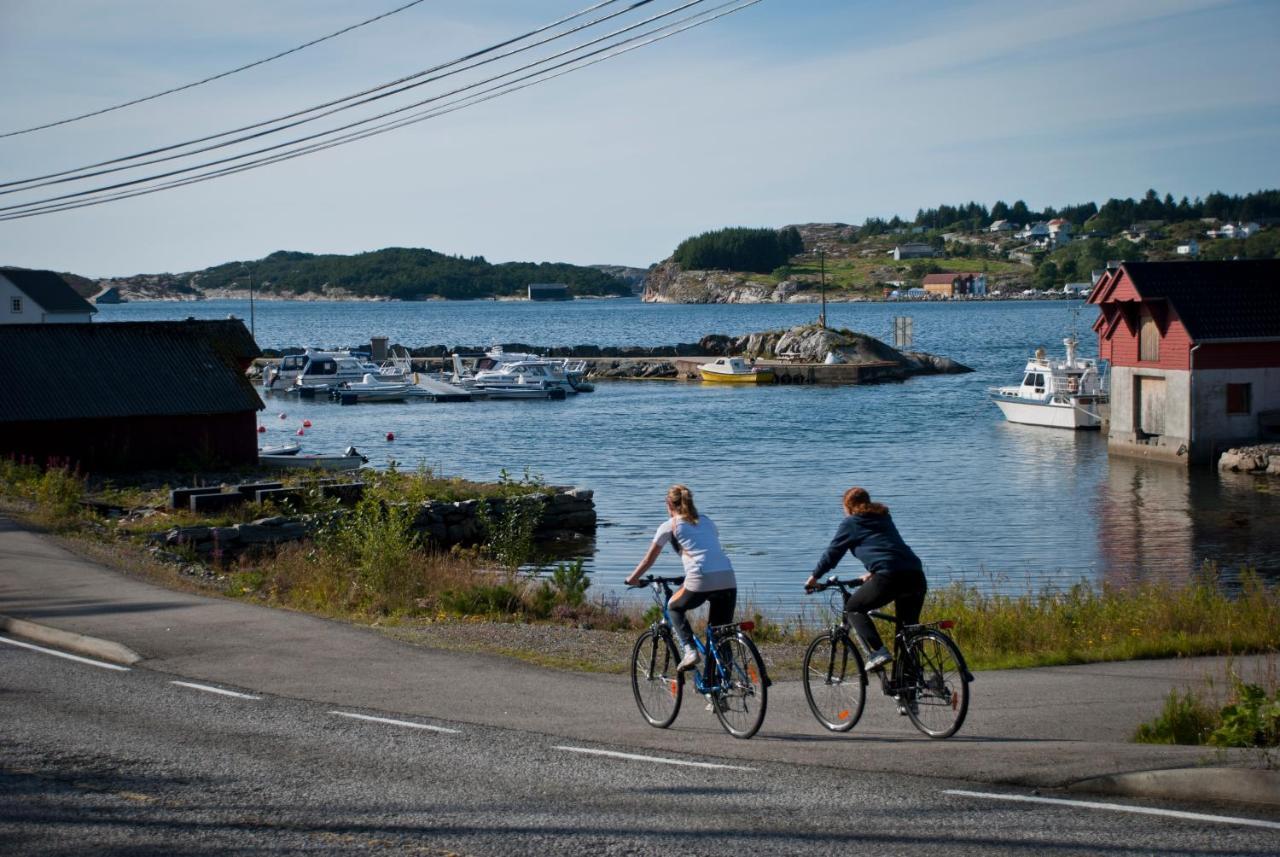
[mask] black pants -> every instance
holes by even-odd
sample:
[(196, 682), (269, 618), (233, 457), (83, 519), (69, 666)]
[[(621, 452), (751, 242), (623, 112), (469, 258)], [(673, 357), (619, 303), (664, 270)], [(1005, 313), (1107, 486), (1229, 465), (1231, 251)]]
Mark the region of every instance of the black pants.
[(713, 626), (733, 623), (736, 600), (736, 588), (724, 589), (707, 592), (694, 592), (681, 587), (672, 597), (667, 605), (673, 629), (677, 638), (686, 649), (693, 647), (693, 634), (686, 616), (687, 611), (695, 609), (705, 603), (709, 603), (708, 624)]
[(845, 611), (849, 622), (871, 652), (883, 647), (883, 642), (867, 612), (883, 607), (891, 602), (895, 603), (895, 614), (902, 624), (918, 624), (927, 586), (923, 572), (918, 570), (873, 574), (868, 581), (852, 591), (845, 603)]

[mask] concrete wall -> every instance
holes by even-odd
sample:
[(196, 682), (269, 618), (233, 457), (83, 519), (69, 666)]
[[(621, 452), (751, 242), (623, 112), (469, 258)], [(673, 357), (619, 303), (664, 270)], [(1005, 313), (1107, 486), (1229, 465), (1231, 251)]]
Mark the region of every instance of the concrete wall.
[[(1116, 454), (1138, 456), (1190, 464), (1211, 464), (1224, 449), (1256, 442), (1259, 436), (1258, 412), (1280, 410), (1280, 368), (1196, 370), (1193, 383), (1190, 371), (1112, 366), (1111, 377), (1110, 429), (1108, 437), (1109, 451)], [(1140, 378), (1163, 378), (1165, 383), (1162, 433), (1157, 437), (1144, 438), (1137, 425)], [(1227, 383), (1247, 383), (1252, 385), (1250, 414), (1227, 414)]]

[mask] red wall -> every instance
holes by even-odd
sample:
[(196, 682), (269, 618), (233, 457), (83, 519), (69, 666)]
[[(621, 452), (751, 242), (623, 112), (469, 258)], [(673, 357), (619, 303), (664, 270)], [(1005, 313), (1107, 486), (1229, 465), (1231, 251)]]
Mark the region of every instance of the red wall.
[(1195, 352), (1195, 369), (1263, 368), (1280, 367), (1280, 342), (1230, 343), (1220, 343), (1206, 342)]
[[(1115, 325), (1109, 339), (1100, 333), (1099, 348), (1100, 356), (1115, 366), (1157, 368), (1171, 370), (1186, 370), (1190, 368), (1191, 337), (1173, 309), (1164, 301), (1143, 302), (1126, 273), (1122, 269), (1113, 287), (1105, 287), (1098, 303), (1106, 319), (1116, 312), (1129, 311)], [(1138, 310), (1142, 305), (1149, 308), (1161, 331), (1158, 361), (1138, 361), (1140, 316)], [(1197, 352), (1197, 369), (1201, 365)]]

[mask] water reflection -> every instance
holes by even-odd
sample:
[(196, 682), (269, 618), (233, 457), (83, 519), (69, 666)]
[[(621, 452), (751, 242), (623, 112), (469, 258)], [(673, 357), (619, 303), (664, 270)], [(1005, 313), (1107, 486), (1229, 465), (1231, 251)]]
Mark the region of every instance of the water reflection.
[(1188, 470), (1180, 466), (1112, 455), (1108, 461), (1105, 480), (1098, 485), (1097, 533), (1104, 579), (1114, 582), (1162, 580), (1183, 580), (1206, 561), (1216, 564), (1227, 582), (1234, 580), (1242, 568), (1253, 568), (1266, 578), (1280, 581), (1280, 526), (1272, 481), (1242, 474), (1219, 474), (1207, 469)]

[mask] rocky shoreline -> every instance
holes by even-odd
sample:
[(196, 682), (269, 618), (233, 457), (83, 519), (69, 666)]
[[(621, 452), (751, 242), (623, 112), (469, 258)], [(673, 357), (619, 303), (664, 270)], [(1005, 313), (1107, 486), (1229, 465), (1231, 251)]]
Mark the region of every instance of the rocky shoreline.
[(1280, 476), (1280, 444), (1258, 445), (1230, 449), (1222, 453), (1218, 463), (1218, 471), (1261, 475)]

